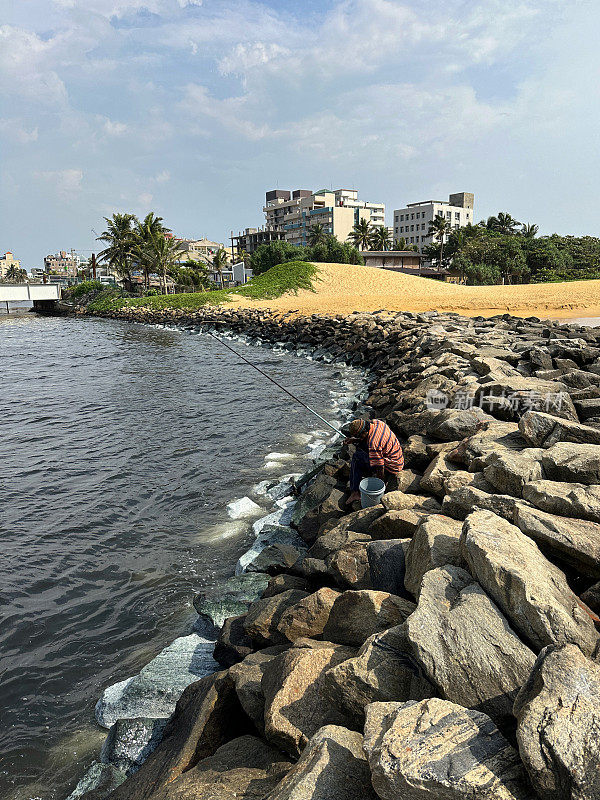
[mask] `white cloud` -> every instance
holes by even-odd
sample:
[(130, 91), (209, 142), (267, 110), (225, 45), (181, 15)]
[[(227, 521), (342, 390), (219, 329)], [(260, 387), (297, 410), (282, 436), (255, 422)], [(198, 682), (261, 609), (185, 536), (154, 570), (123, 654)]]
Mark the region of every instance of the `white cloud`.
[(0, 133), (7, 138), (22, 144), (26, 144), (37, 141), (39, 133), (38, 127), (31, 129), (27, 129), (19, 120), (4, 118), (0, 120)]
[(45, 183), (54, 191), (58, 198), (64, 201), (75, 199), (81, 190), (84, 175), (83, 170), (71, 168), (72, 169), (42, 171), (36, 172), (34, 176)]
[(108, 136), (117, 137), (122, 136), (130, 131), (129, 126), (123, 123), (115, 121), (109, 119), (105, 119), (103, 123), (103, 129)]

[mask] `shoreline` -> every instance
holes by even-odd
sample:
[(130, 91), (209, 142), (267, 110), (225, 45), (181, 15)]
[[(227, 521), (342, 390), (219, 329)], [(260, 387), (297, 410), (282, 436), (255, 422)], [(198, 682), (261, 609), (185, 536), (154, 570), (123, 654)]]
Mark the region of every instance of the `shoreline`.
[[(587, 513), (572, 498), (556, 505), (558, 486), (578, 483), (577, 468), (551, 466), (555, 445), (600, 447), (600, 378), (590, 366), (600, 365), (600, 335), (590, 328), (503, 315), (493, 320), (433, 312), (294, 317), (264, 311), (226, 308), (186, 313), (141, 311), (99, 315), (146, 322), (245, 332), (251, 342), (270, 341), (288, 349), (311, 349), (314, 356), (368, 370), (370, 395), (365, 403), (370, 415), (383, 419), (402, 437), (406, 462), (397, 490), (387, 494), (381, 507), (350, 512), (343, 504), (349, 452), (339, 446), (301, 496), (293, 523), (304, 545), (267, 547), (263, 565), (271, 578), (257, 600), (223, 623), (218, 640), (221, 671), (188, 685), (156, 751), (114, 794), (115, 800), (162, 797), (166, 780), (193, 788), (195, 798), (204, 798), (203, 765), (236, 786), (236, 796), (245, 797), (241, 767), (269, 786), (269, 800), (322, 798), (321, 794), (302, 794), (300, 787), (326, 776), (331, 800), (355, 795), (375, 800), (373, 789), (393, 781), (372, 738), (386, 735), (378, 705), (385, 702), (404, 739), (415, 734), (409, 723), (412, 706), (431, 718), (435, 734), (453, 758), (453, 729), (434, 719), (434, 700), (472, 726), (474, 706), (510, 755), (512, 775), (494, 774), (500, 794), (517, 775), (519, 797), (537, 783), (530, 766), (538, 745), (535, 734), (520, 735), (518, 755), (509, 743), (530, 719), (520, 709), (535, 702), (527, 689), (551, 657), (565, 660), (565, 674), (577, 671), (593, 683), (600, 680), (595, 662), (600, 640), (594, 628), (595, 611), (600, 611), (599, 567), (591, 537), (600, 521), (600, 506)], [(550, 574), (558, 593), (539, 601), (529, 595), (526, 606), (476, 561), (471, 538), (488, 558), (496, 557), (485, 535), (490, 524), (511, 546), (497, 555), (500, 567), (543, 594)], [(460, 621), (437, 593), (439, 580), (469, 608)], [(563, 410), (532, 405), (528, 391), (537, 397), (542, 389), (565, 396)], [(314, 758), (324, 747), (345, 750), (341, 761)], [(448, 406), (430, 407), (430, 393), (450, 393)], [(544, 601), (553, 615), (567, 614), (559, 627), (545, 618)], [(291, 757), (272, 774), (257, 765), (257, 758), (274, 765)], [(457, 790), (465, 775), (450, 772), (444, 778)], [(460, 638), (445, 640), (446, 625), (459, 626)], [(464, 407), (456, 387), (481, 404)], [(115, 760), (107, 756), (106, 771), (114, 779)], [(189, 750), (206, 754), (197, 762), (189, 762)], [(520, 553), (522, 566), (512, 564), (512, 552)], [(521, 399), (505, 403), (507, 389)], [(427, 755), (427, 743), (419, 742), (420, 756)], [(542, 476), (554, 485), (544, 493)], [(548, 699), (541, 711), (552, 714)], [(485, 770), (485, 759), (472, 766)]]

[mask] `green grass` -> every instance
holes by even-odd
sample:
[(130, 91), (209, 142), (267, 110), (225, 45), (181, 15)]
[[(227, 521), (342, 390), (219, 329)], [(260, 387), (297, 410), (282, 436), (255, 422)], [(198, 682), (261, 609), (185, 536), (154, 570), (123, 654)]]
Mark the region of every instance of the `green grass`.
[(248, 284), (231, 289), (133, 298), (120, 297), (116, 291), (108, 289), (90, 303), (88, 309), (92, 311), (115, 311), (135, 307), (140, 307), (159, 310), (170, 309), (182, 309), (193, 311), (207, 305), (217, 305), (231, 301), (232, 296), (239, 295), (257, 300), (273, 299), (289, 292), (297, 293), (301, 289), (313, 290), (313, 281), (317, 279), (318, 269), (315, 265), (307, 262), (297, 261), (280, 264), (252, 279)]

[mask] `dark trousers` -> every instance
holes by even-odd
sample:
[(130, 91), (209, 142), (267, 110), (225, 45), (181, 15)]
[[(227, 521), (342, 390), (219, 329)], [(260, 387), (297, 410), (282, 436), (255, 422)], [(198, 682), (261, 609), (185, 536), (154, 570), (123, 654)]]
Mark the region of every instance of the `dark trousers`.
[[(357, 447), (351, 461), (350, 470), (350, 489), (353, 491), (359, 491), (359, 485), (361, 480), (366, 477), (371, 477), (373, 474), (373, 468), (370, 466), (368, 452), (360, 447)], [(397, 488), (397, 480), (393, 480), (398, 476), (385, 470), (384, 475), (384, 480), (387, 486), (390, 480), (392, 480), (392, 488)]]

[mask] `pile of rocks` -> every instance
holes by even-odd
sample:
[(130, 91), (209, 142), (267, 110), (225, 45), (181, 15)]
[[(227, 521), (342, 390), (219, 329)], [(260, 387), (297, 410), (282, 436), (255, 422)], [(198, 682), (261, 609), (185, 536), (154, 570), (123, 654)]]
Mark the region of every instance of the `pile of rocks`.
[(207, 310), (184, 321), (191, 325), (217, 325), (292, 349), (310, 348), (320, 357), (368, 367), (374, 375), (368, 402), (373, 417), (386, 420), (403, 442), (406, 468), (378, 507), (351, 511), (344, 506), (350, 451), (342, 446), (304, 491), (293, 520), (304, 546), (272, 545), (262, 553), (263, 593), (221, 628), (214, 657), (226, 668), (187, 686), (157, 748), (137, 771), (109, 796), (115, 800), (225, 799), (266, 800), (423, 800), (427, 798), (490, 800), (596, 800), (600, 797), (600, 381), (600, 331), (527, 319), (468, 319), (449, 314), (381, 314), (331, 318), (289, 319), (258, 312)]

